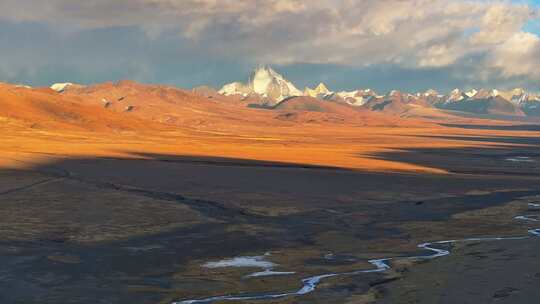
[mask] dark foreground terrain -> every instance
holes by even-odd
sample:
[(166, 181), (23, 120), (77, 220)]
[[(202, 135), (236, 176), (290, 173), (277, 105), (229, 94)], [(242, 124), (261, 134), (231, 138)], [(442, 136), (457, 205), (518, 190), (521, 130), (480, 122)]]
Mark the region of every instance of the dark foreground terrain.
[[(447, 175), (376, 173), (303, 165), (221, 158), (204, 158), (163, 155), (145, 155), (146, 159), (80, 158), (61, 159), (24, 170), (5, 170), (0, 173), (0, 262), (0, 303), (92, 303), (162, 303), (220, 295), (281, 293), (299, 290), (302, 278), (328, 273), (340, 273), (375, 268), (367, 260), (380, 258), (432, 254), (416, 246), (422, 242), (480, 237), (528, 236), (527, 229), (536, 228), (533, 221), (517, 221), (514, 216), (538, 212), (529, 203), (540, 203), (540, 159), (538, 140), (508, 137), (498, 139), (502, 145), (493, 148), (459, 149), (420, 149), (374, 155), (374, 158), (394, 160), (449, 170)], [(538, 261), (540, 238), (530, 237), (522, 240), (474, 241), (444, 245), (452, 254), (435, 259), (390, 262), (391, 268), (383, 272), (355, 274), (324, 279), (312, 293), (255, 302), (267, 303), (535, 303), (539, 296), (540, 268)], [(242, 256), (261, 256), (266, 253), (266, 259), (276, 264), (274, 271), (295, 272), (287, 275), (247, 278), (247, 274), (262, 270), (255, 268), (204, 268), (203, 263)], [(529, 145), (505, 147), (525, 139)]]

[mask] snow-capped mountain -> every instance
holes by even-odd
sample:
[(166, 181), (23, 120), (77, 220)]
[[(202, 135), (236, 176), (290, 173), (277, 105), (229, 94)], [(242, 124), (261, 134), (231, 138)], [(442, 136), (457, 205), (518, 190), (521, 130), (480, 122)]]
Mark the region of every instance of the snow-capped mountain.
[(465, 93), (462, 92), (458, 89), (453, 90), (448, 96), (446, 96), (444, 101), (436, 104), (437, 108), (483, 115), (490, 114), (523, 116), (524, 114), (520, 107), (505, 98), (506, 92), (496, 89), (490, 90), (481, 88), (479, 89), (473, 89)]
[(450, 94), (446, 100), (445, 99), (445, 103), (452, 102), (458, 102), (466, 99), (470, 97), (467, 94), (456, 88), (457, 89), (452, 90)]
[(280, 74), (268, 66), (260, 66), (252, 72), (247, 83), (238, 82), (234, 82), (224, 85), (217, 93), (228, 96), (232, 96), (236, 95), (244, 97), (256, 95), (264, 100), (263, 104), (271, 105), (275, 105), (288, 98), (296, 96), (306, 96), (334, 102), (343, 102), (353, 106), (362, 106), (370, 100), (374, 98), (383, 98), (383, 96), (378, 96), (376, 92), (370, 89), (334, 92), (327, 87), (324, 83), (320, 83), (317, 87), (313, 88), (306, 87), (303, 92), (297, 89), (295, 85)]
[[(245, 98), (254, 96), (264, 104), (273, 106), (290, 97), (303, 96), (334, 102), (344, 103), (357, 107), (362, 107), (378, 111), (384, 111), (388, 109), (396, 112), (413, 107), (426, 107), (444, 110), (450, 110), (477, 114), (528, 115), (540, 116), (540, 95), (532, 94), (521, 88), (506, 90), (477, 88), (466, 91), (455, 89), (445, 95), (441, 94), (435, 90), (431, 89), (413, 94), (393, 90), (382, 96), (370, 89), (334, 92), (323, 83), (314, 88), (306, 87), (302, 93), (294, 84), (268, 66), (261, 66), (253, 71), (247, 83), (235, 82), (224, 85), (218, 93), (225, 95), (239, 95)], [(71, 84), (58, 84), (57, 89), (61, 91)]]
[(64, 91), (69, 87), (75, 85), (72, 83), (69, 82), (65, 83), (56, 83), (50, 86), (51, 89), (55, 91), (60, 93)]
[(68, 82), (64, 83), (56, 83), (50, 86), (50, 90), (51, 89), (59, 93), (62, 93), (68, 90), (75, 89), (79, 89), (87, 87), (84, 85)]
[(254, 93), (253, 89), (248, 85), (238, 82), (235, 82), (224, 85), (217, 93), (228, 96), (233, 95), (239, 95), (246, 96), (250, 94)]
[(439, 94), (436, 90), (432, 89), (429, 89), (423, 93), (423, 96), (427, 97), (432, 96), (438, 96)]
[(476, 99), (486, 99), (490, 97), (496, 97), (494, 96), (493, 96), (492, 92), (486, 89), (480, 89), (476, 92), (477, 93), (469, 98)]
[(315, 89), (312, 89), (308, 87), (305, 88), (304, 92), (304, 96), (308, 96), (317, 98), (321, 98), (323, 99), (329, 95), (333, 93), (327, 87), (324, 83), (320, 83)]
[(470, 98), (476, 95), (479, 92), (475, 89), (473, 89), (469, 91), (464, 94), (469, 98)]
[(354, 106), (360, 106), (364, 105), (367, 101), (369, 97), (370, 96), (364, 96), (363, 91), (359, 90), (354, 90), (356, 91), (342, 91), (337, 93), (337, 95), (341, 98), (347, 103)]
[(382, 98), (382, 96), (378, 96), (376, 92), (370, 89), (366, 89), (362, 90), (346, 91), (341, 91), (333, 94), (330, 98), (325, 98), (328, 100), (341, 101), (346, 103), (352, 106), (362, 106), (371, 100), (378, 98)]
[(278, 103), (289, 97), (296, 96), (303, 96), (304, 94), (299, 90), (288, 80), (268, 66), (262, 66), (254, 70), (249, 79), (248, 83), (244, 84), (239, 82), (234, 82), (223, 86), (219, 93), (225, 95), (239, 95), (246, 96), (250, 94), (257, 94), (261, 97), (266, 98), (275, 103)]
[(271, 68), (267, 66), (264, 66), (259, 68), (255, 71), (250, 79), (250, 86), (253, 88), (254, 92), (263, 96), (268, 97), (279, 102), (280, 101), (288, 97), (295, 96), (301, 96), (304, 94), (294, 86), (291, 82), (287, 80), (280, 74), (276, 72)]
[(539, 101), (540, 101), (540, 95), (533, 94), (526, 91), (525, 89), (521, 88), (515, 88), (515, 89), (507, 91), (500, 91), (500, 94), (502, 97), (519, 106), (526, 106), (530, 104), (528, 103), (535, 103)]

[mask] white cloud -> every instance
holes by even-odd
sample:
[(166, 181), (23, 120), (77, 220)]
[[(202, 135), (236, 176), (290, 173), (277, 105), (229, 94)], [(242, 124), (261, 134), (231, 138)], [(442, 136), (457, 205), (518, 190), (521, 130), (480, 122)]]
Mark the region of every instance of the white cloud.
[(503, 1), (463, 0), (304, 0), (110, 0), (78, 1), (63, 0), (35, 1), (3, 0), (0, 4), (0, 19), (44, 23), (60, 28), (76, 30), (108, 27), (133, 26), (141, 27), (154, 39), (163, 31), (175, 31), (181, 36), (206, 49), (211, 49), (215, 55), (244, 57), (255, 62), (280, 63), (331, 63), (358, 66), (392, 63), (408, 68), (436, 68), (458, 66), (472, 56), (482, 59), (476, 63), (478, 73), (493, 73), (500, 77), (530, 76), (537, 77), (540, 63), (534, 56), (538, 55), (538, 37), (533, 34), (522, 32), (524, 24), (538, 16), (538, 12), (526, 5)]
[(536, 80), (540, 80), (540, 68), (539, 64), (540, 52), (540, 38), (536, 35), (530, 33), (520, 32), (513, 35), (503, 43), (495, 48), (488, 60), (488, 64), (492, 67), (501, 71), (505, 77), (513, 77), (526, 76)]
[(479, 31), (471, 37), (471, 42), (474, 44), (495, 44), (503, 42), (521, 29), (524, 25), (533, 15), (533, 11), (528, 6), (520, 5), (511, 5), (499, 3), (489, 7), (486, 12), (482, 17)]

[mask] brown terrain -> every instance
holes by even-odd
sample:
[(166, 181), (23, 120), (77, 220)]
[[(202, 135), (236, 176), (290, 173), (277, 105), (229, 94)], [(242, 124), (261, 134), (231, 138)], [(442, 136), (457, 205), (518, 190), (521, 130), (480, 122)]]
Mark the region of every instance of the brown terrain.
[[(4, 265), (0, 271), (0, 303), (162, 303), (227, 294), (252, 294), (292, 291), (301, 287), (301, 279), (312, 275), (372, 268), (367, 259), (422, 253), (416, 246), (421, 242), (476, 237), (527, 235), (529, 223), (517, 222), (512, 217), (529, 211), (526, 204), (540, 202), (540, 129), (533, 119), (525, 122), (473, 117), (416, 105), (393, 104), (373, 107), (390, 106), (394, 111), (374, 111), (308, 97), (291, 98), (270, 109), (247, 107), (251, 101), (217, 95), (211, 89), (189, 90), (125, 81), (70, 88), (60, 94), (48, 88), (31, 89), (0, 83), (0, 247), (0, 257)], [(533, 303), (537, 296), (540, 268), (537, 262), (538, 242), (524, 240), (493, 243), (475, 242), (455, 245), (451, 255), (435, 260), (395, 264), (388, 272), (328, 278), (310, 294), (261, 301), (271, 303)], [(267, 251), (280, 270), (296, 274), (246, 279), (245, 275), (255, 271), (251, 268), (203, 268), (201, 264), (226, 258), (263, 255)], [(457, 293), (479, 280), (482, 289)], [(490, 280), (490, 272), (504, 279)], [(337, 258), (330, 260), (323, 258), (330, 253)]]
[[(307, 97), (292, 98), (279, 104), (273, 111), (247, 108), (245, 104), (227, 103), (234, 98), (224, 96), (209, 98), (184, 90), (171, 87), (144, 85), (129, 81), (122, 81), (116, 84), (108, 83), (88, 87), (71, 89), (63, 93), (58, 93), (47, 88), (31, 89), (4, 84), (0, 86), (2, 107), (0, 111), (4, 138), (3, 153), (25, 154), (25, 158), (47, 158), (77, 156), (130, 156), (130, 152), (181, 155), (216, 156), (258, 160), (277, 161), (373, 171), (419, 171), (444, 172), (440, 168), (407, 164), (374, 158), (371, 154), (405, 148), (453, 148), (478, 146), (477, 140), (465, 141), (463, 136), (503, 136), (517, 133), (500, 130), (459, 129), (441, 126), (440, 120), (415, 118), (403, 119), (397, 115), (389, 115)], [(422, 108), (430, 114), (411, 115), (419, 117), (438, 115), (447, 124), (471, 124), (504, 125), (509, 123), (503, 121), (462, 118), (432, 109)], [(442, 137), (426, 141), (424, 137), (435, 134)], [(498, 145), (496, 142), (483, 142), (482, 146)], [(444, 137), (460, 136), (459, 141)], [(533, 132), (520, 132), (525, 136)]]

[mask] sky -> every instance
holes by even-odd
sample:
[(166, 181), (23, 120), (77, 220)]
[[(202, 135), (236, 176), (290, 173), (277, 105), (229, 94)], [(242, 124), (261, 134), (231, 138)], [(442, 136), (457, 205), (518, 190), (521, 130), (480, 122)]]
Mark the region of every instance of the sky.
[(0, 8), (0, 81), (47, 87), (54, 82), (72, 82), (86, 84), (127, 79), (150, 83), (160, 83), (189, 88), (199, 85), (208, 85), (218, 88), (229, 82), (246, 80), (253, 69), (260, 64), (270, 65), (301, 88), (323, 82), (333, 90), (350, 90), (362, 88), (372, 88), (382, 92), (396, 89), (412, 92), (436, 89), (442, 92), (455, 88), (467, 89), (477, 87), (508, 89), (515, 87), (523, 87), (533, 91), (540, 91), (540, 0), (498, 1), (474, 0), (114, 0), (47, 0), (1, 0)]

